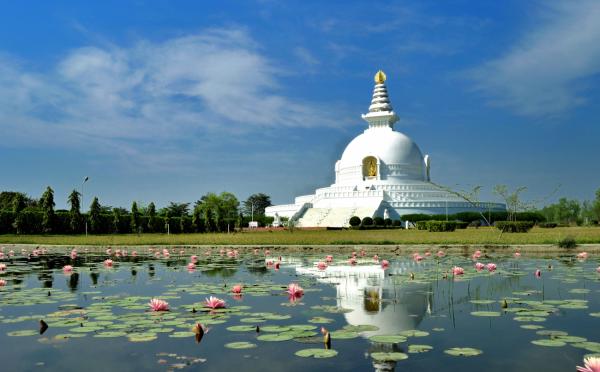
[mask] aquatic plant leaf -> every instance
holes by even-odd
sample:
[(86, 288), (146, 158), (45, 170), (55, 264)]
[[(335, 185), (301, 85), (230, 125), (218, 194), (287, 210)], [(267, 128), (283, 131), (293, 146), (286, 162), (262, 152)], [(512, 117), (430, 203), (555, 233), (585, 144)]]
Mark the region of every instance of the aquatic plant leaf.
[(392, 344), (405, 342), (407, 341), (407, 337), (402, 335), (375, 335), (370, 337), (369, 336), (369, 340), (373, 342), (382, 343), (390, 343)]
[(295, 355), (299, 357), (312, 357), (317, 359), (328, 358), (336, 356), (339, 353), (335, 350), (331, 349), (309, 348), (307, 349), (303, 349), (296, 352)]
[(408, 358), (408, 355), (404, 353), (398, 352), (374, 352), (376, 353), (371, 353), (371, 357), (375, 360), (380, 362), (391, 361), (398, 361), (403, 360)]
[(414, 345), (409, 345), (408, 349), (408, 353), (420, 353), (427, 352), (433, 349), (433, 347), (429, 345), (424, 345), (412, 344)]
[(456, 348), (451, 348), (443, 351), (446, 352), (444, 353), (454, 356), (464, 356), (466, 357), (475, 356), (479, 355), (483, 353), (482, 350), (477, 349), (468, 347), (454, 347)]
[(242, 341), (240, 342), (233, 342), (225, 344), (226, 349), (227, 348), (234, 349), (248, 349), (257, 347), (257, 345), (253, 343)]

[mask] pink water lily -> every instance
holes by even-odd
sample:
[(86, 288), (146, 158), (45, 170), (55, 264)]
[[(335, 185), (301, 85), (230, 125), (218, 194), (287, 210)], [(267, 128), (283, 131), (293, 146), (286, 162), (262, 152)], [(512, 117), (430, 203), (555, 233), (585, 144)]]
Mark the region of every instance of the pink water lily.
[(596, 267), (596, 270), (599, 274), (600, 272), (600, 265), (597, 269)]
[(275, 270), (279, 270), (280, 268), (280, 262), (276, 262), (274, 266)]
[(63, 272), (67, 274), (69, 274), (73, 272), (73, 266), (71, 265), (64, 265), (63, 268)]
[(351, 265), (356, 265), (357, 261), (356, 258), (352, 257), (348, 260), (348, 263)]
[(243, 286), (240, 284), (236, 285), (235, 284), (232, 288), (232, 293), (237, 294), (241, 294), (243, 289)]
[(485, 266), (483, 263), (479, 262), (478, 262), (474, 265), (477, 271), (481, 271)]
[(76, 250), (75, 249), (71, 251), (70, 254), (70, 258), (74, 260), (75, 259), (77, 258), (77, 254), (78, 254)]
[(418, 254), (417, 254), (413, 256), (413, 259), (418, 262), (422, 261), (424, 258), (424, 257)]
[(329, 263), (333, 261), (333, 256), (331, 255), (327, 255), (326, 258), (326, 262), (328, 262)]
[(218, 298), (213, 296), (209, 296), (211, 297), (205, 299), (205, 301), (204, 306), (213, 309), (221, 308), (225, 308), (226, 304), (224, 300)]
[(302, 287), (296, 283), (290, 283), (286, 291), (288, 294), (296, 296), (302, 296), (304, 293), (304, 291)]
[(537, 276), (537, 278), (541, 277), (541, 271), (538, 269), (537, 269), (534, 274), (536, 278)]
[(446, 255), (444, 251), (440, 250), (439, 250), (436, 255), (437, 255), (437, 257), (441, 258), (445, 256)]
[(425, 254), (426, 258), (427, 257), (431, 256), (431, 252), (430, 251), (426, 251)]
[(588, 253), (584, 251), (585, 252), (581, 252), (577, 254), (577, 259), (582, 259), (584, 260), (588, 258)]
[(190, 271), (192, 271), (196, 269), (196, 264), (193, 262), (191, 262), (187, 264), (187, 269)]
[(133, 250), (135, 251), (132, 251), (131, 256), (136, 257), (137, 257), (137, 251)]
[(375, 262), (379, 262), (379, 257), (376, 253), (373, 257), (373, 259)]
[(577, 367), (577, 371), (582, 372), (600, 372), (600, 357), (597, 357), (592, 356), (584, 358), (584, 367), (578, 366)]
[(472, 258), (475, 260), (480, 258), (482, 254), (480, 250), (477, 250), (473, 253)]
[(464, 269), (462, 267), (454, 266), (452, 269), (453, 276), (454, 275), (463, 275), (464, 273)]
[(6, 280), (2, 279), (0, 279), (0, 287), (2, 287), (6, 285), (7, 284)]
[(113, 260), (109, 259), (107, 259), (103, 262), (104, 266), (108, 267), (112, 267), (113, 265)]
[(497, 269), (497, 265), (493, 263), (488, 263), (486, 266), (487, 270), (490, 272), (492, 272), (496, 270)]
[(195, 264), (196, 264), (198, 260), (198, 256), (197, 255), (193, 255), (190, 257), (190, 261)]
[(148, 304), (150, 307), (152, 311), (157, 311), (155, 312), (162, 311), (168, 311), (169, 309), (169, 305), (167, 301), (161, 300), (157, 298), (152, 298)]
[(322, 261), (321, 261), (317, 263), (317, 268), (320, 270), (325, 270), (327, 268), (328, 264)]
[(389, 266), (389, 261), (384, 259), (384, 260), (381, 261), (381, 266), (384, 270), (385, 269)]
[(7, 269), (7, 265), (3, 263), (0, 263), (0, 272), (5, 271)]
[(514, 255), (515, 258), (519, 258), (521, 257), (521, 253), (519, 252), (515, 252)]

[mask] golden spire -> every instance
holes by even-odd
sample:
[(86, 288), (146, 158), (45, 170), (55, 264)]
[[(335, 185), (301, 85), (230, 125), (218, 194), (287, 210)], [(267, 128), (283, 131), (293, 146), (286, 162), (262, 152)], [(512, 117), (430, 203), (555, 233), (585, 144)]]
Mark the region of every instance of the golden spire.
[(386, 77), (385, 73), (381, 70), (380, 70), (375, 74), (374, 79), (375, 83), (378, 84), (382, 84), (385, 82), (386, 78)]

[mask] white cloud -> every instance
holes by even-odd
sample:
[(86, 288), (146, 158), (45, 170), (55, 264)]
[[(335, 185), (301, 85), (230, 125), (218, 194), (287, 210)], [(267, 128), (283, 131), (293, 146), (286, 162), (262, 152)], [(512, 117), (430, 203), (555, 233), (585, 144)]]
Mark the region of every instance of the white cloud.
[(303, 47), (296, 47), (293, 51), (296, 57), (298, 57), (303, 63), (307, 65), (312, 66), (320, 64), (320, 61), (307, 49)]
[(509, 51), (499, 58), (489, 61), (468, 74), (476, 81), (478, 88), (490, 95), (493, 104), (509, 107), (521, 114), (537, 116), (560, 113), (585, 102), (580, 85), (583, 79), (588, 78), (600, 73), (600, 2), (593, 0), (555, 2), (544, 10), (544, 16), (540, 16), (539, 23), (535, 29), (526, 35)]
[[(72, 50), (45, 74), (30, 71), (24, 64), (0, 55), (0, 128), (4, 137), (14, 143), (41, 144), (61, 146), (90, 147), (108, 152), (117, 152), (130, 159), (148, 159), (145, 149), (151, 145), (155, 151), (168, 150), (176, 159), (187, 159), (186, 151), (179, 148), (177, 141), (190, 141), (199, 133), (212, 133), (214, 139), (222, 139), (229, 135), (249, 132), (257, 128), (337, 126), (335, 110), (322, 110), (317, 104), (297, 101), (287, 97), (278, 79), (283, 73), (263, 54), (260, 46), (242, 29), (214, 29), (157, 43), (142, 41), (128, 48), (108, 45), (84, 47)], [(195, 141), (207, 147), (206, 140), (199, 138)]]

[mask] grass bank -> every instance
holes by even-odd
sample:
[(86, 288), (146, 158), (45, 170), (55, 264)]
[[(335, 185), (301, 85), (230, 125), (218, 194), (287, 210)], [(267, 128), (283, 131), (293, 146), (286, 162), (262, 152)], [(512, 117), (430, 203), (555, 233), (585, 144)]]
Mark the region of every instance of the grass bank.
[(317, 230), (273, 231), (249, 231), (234, 233), (178, 234), (157, 234), (91, 235), (87, 236), (83, 235), (0, 235), (0, 244), (84, 245), (259, 245), (321, 245), (384, 244), (430, 244), (434, 245), (449, 244), (481, 244), (508, 245), (553, 244), (568, 236), (575, 238), (577, 244), (587, 244), (600, 243), (600, 227), (567, 227), (550, 229), (536, 228), (527, 233), (509, 233), (501, 234), (496, 228), (472, 228), (450, 232), (432, 232), (417, 230)]

